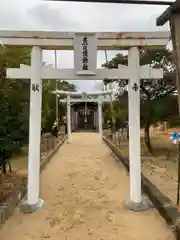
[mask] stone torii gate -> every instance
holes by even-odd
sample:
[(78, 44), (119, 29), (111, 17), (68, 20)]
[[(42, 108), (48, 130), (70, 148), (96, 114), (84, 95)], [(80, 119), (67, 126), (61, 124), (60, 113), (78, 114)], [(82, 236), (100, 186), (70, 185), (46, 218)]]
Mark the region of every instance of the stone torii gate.
[[(71, 103), (84, 102), (94, 102), (98, 103), (98, 123), (99, 127), (100, 139), (103, 140), (103, 136), (102, 119), (102, 106), (103, 102), (108, 102), (107, 100), (103, 99), (103, 96), (106, 96), (112, 94), (112, 91), (91, 92), (72, 92), (56, 90), (52, 92), (59, 95), (65, 95), (66, 97), (66, 99), (61, 99), (60, 102), (63, 102), (67, 104), (67, 125), (68, 139), (68, 143), (71, 143), (71, 133), (72, 135), (71, 126)], [(72, 99), (73, 96), (80, 97), (77, 99)], [(93, 98), (89, 98), (87, 97), (95, 97)]]
[[(30, 31), (26, 32), (20, 31), (0, 31), (0, 41), (3, 45), (26, 46), (32, 46), (31, 64), (31, 68), (22, 67), (19, 69), (7, 69), (7, 77), (17, 79), (21, 78), (26, 79), (31, 79), (30, 109), (29, 140), (28, 180), (28, 192), (27, 201), (23, 204), (22, 208), (24, 212), (33, 212), (37, 210), (43, 205), (43, 201), (39, 197), (39, 191), (40, 181), (39, 177), (40, 161), (40, 140), (41, 118), (42, 83), (41, 79), (56, 79), (71, 80), (76, 79), (81, 80), (85, 79), (90, 80), (98, 80), (106, 78), (113, 79), (129, 79), (128, 85), (129, 103), (129, 140), (130, 176), (130, 201), (126, 201), (126, 207), (133, 210), (144, 210), (148, 206), (142, 201), (141, 190), (141, 172), (140, 149), (140, 94), (139, 89), (140, 79), (146, 79), (161, 78), (163, 74), (162, 70), (154, 69), (147, 65), (143, 66), (139, 66), (139, 48), (156, 47), (163, 47), (167, 45), (170, 36), (169, 32), (153, 32), (109, 33), (79, 33), (55, 32), (36, 32)], [(74, 50), (74, 69), (53, 69), (49, 67), (42, 67), (42, 49), (70, 50)], [(116, 50), (118, 49), (128, 49), (129, 55), (128, 62), (128, 66), (120, 65), (118, 69), (96, 69), (97, 55), (96, 50)]]

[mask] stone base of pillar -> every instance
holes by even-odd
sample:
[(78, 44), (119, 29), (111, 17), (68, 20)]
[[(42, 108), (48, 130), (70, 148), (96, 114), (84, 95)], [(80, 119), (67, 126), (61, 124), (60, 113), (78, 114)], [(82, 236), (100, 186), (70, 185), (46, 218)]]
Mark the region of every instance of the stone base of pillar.
[(127, 209), (135, 212), (146, 211), (150, 209), (151, 207), (149, 202), (148, 199), (141, 199), (143, 200), (139, 203), (134, 202), (129, 200), (125, 201), (124, 204), (125, 209)]
[(41, 199), (39, 199), (38, 203), (34, 204), (28, 204), (27, 201), (22, 204), (21, 203), (20, 210), (21, 212), (26, 213), (31, 213), (36, 212), (44, 205), (44, 201)]

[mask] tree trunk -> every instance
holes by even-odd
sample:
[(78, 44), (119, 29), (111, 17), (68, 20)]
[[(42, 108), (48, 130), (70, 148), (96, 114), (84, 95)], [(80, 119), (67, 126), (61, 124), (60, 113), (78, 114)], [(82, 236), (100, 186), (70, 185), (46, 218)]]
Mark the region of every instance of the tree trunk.
[(153, 152), (153, 150), (150, 139), (150, 130), (149, 132), (150, 128), (150, 122), (148, 117), (145, 122), (144, 132), (144, 136), (145, 144), (149, 152), (153, 155), (154, 155)]

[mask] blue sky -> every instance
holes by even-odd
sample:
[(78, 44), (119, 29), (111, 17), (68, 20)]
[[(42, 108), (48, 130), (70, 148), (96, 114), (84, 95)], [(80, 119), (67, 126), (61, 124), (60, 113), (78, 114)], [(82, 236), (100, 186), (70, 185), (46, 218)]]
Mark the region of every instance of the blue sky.
[[(156, 19), (168, 6), (129, 5), (121, 4), (73, 3), (65, 2), (57, 2), (37, 0), (7, 0), (1, 2), (0, 13), (0, 29), (13, 30), (43, 30), (68, 31), (72, 32), (79, 31), (89, 31), (96, 32), (115, 31), (119, 32), (124, 31), (143, 31), (168, 30), (169, 28), (168, 24), (162, 27), (156, 27)], [(58, 63), (61, 68), (73, 68), (73, 51), (62, 51), (58, 53)], [(99, 88), (99, 83), (94, 81), (75, 81), (74, 82), (79, 89), (83, 91), (92, 91)], [(45, 51), (43, 60), (50, 64), (54, 62), (54, 53), (50, 51)], [(104, 52), (98, 52), (98, 67), (105, 62), (105, 57)], [(117, 51), (108, 51), (108, 59), (110, 59), (118, 53)]]

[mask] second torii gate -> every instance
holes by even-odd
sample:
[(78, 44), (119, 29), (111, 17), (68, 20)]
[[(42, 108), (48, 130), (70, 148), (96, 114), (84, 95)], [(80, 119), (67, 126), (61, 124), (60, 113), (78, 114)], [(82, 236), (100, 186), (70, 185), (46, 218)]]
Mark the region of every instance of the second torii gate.
[[(63, 91), (58, 90), (52, 92), (55, 93), (59, 95), (65, 95), (67, 98), (67, 100), (60, 100), (60, 102), (66, 102), (67, 104), (67, 123), (68, 141), (70, 144), (71, 140), (71, 115), (70, 113), (71, 103), (78, 102), (94, 102), (98, 103), (98, 121), (100, 137), (101, 141), (103, 139), (103, 135), (102, 120), (102, 106), (103, 102), (107, 102), (107, 100), (103, 99), (103, 96), (106, 96), (112, 94), (112, 91), (91, 92), (73, 92)], [(95, 96), (98, 98), (89, 99), (87, 98), (90, 96)], [(77, 99), (71, 99), (72, 96), (81, 97)]]
[[(2, 32), (0, 34), (0, 42), (5, 45), (26, 46), (32, 46), (31, 67), (22, 67), (19, 69), (7, 69), (7, 78), (22, 79), (31, 79), (30, 112), (29, 151), (28, 174), (28, 196), (27, 201), (23, 206), (23, 211), (28, 212), (32, 212), (37, 210), (43, 205), (43, 201), (39, 197), (39, 192), (40, 182), (39, 178), (40, 158), (40, 140), (41, 118), (42, 83), (41, 79), (85, 80), (98, 80), (106, 78), (113, 79), (128, 79), (129, 109), (129, 148), (130, 170), (130, 201), (126, 202), (125, 206), (134, 211), (147, 209), (147, 204), (142, 201), (141, 190), (140, 131), (140, 79), (146, 79), (163, 78), (163, 73), (162, 69), (153, 69), (148, 65), (140, 66), (139, 55), (139, 48), (151, 46), (162, 47), (166, 46), (169, 40), (169, 32), (114, 33), (76, 33), (46, 32)], [(54, 69), (50, 67), (42, 67), (42, 48), (50, 49), (69, 50), (74, 50), (74, 69)], [(119, 65), (119, 69), (96, 69), (97, 53), (97, 49), (102, 50), (115, 50), (119, 49), (128, 49), (129, 54), (128, 61), (128, 66)]]

